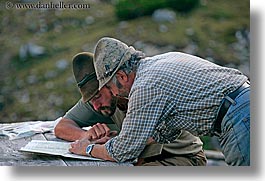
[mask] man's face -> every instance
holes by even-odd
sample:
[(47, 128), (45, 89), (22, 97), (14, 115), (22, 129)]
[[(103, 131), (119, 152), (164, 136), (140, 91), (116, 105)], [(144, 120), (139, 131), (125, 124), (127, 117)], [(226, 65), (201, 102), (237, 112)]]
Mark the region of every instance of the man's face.
[(114, 113), (116, 109), (117, 99), (113, 96), (112, 95), (109, 89), (104, 86), (99, 92), (99, 93), (94, 96), (90, 101), (94, 109), (95, 110), (105, 116), (112, 116)]
[(106, 87), (111, 91), (114, 96), (118, 97), (122, 97), (127, 98), (129, 94), (129, 91), (127, 90), (125, 85), (123, 85), (117, 80), (116, 84), (115, 84), (111, 81), (108, 83), (107, 83), (105, 87)]

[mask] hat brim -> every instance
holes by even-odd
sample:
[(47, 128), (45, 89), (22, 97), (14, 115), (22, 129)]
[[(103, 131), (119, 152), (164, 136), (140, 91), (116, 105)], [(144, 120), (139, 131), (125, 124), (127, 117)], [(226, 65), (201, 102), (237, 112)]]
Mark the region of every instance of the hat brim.
[(89, 101), (92, 98), (97, 94), (98, 90), (98, 86), (99, 84), (97, 78), (96, 80), (96, 76), (92, 76), (90, 76), (94, 74), (95, 75), (95, 71), (93, 63), (93, 58), (94, 60), (93, 54), (89, 52), (80, 52), (74, 56), (72, 61), (73, 63), (73, 73), (77, 83), (80, 92), (82, 96), (82, 100), (85, 102)]
[(121, 59), (117, 67), (110, 76), (106, 77), (102, 76), (102, 77), (99, 81), (98, 79), (99, 83), (99, 87), (98, 90), (100, 90), (111, 80), (122, 65), (131, 58), (132, 54), (136, 51), (135, 50), (133, 47), (129, 47), (124, 54)]
[(98, 86), (98, 82), (96, 79), (95, 81), (87, 83), (86, 85), (81, 88), (80, 87), (80, 92), (82, 96), (82, 100), (83, 102), (87, 102), (91, 100), (99, 91), (97, 88)]

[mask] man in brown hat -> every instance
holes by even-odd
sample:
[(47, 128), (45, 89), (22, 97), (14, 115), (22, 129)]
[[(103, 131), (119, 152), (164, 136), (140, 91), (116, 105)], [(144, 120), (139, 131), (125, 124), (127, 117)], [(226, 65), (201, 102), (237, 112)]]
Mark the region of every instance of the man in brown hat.
[[(144, 57), (140, 52), (120, 41), (114, 38), (104, 37), (98, 41), (95, 50), (94, 64), (99, 84), (99, 91), (104, 87), (109, 88), (114, 96), (129, 97), (127, 114), (123, 122), (122, 129), (119, 135), (111, 139), (102, 146), (98, 145), (93, 148), (91, 154), (96, 157), (123, 162), (137, 158), (145, 146), (147, 141), (151, 138), (159, 143), (170, 143), (178, 137), (182, 130), (186, 130), (195, 135), (200, 136), (218, 136), (225, 160), (229, 165), (240, 166), (250, 166), (250, 84), (247, 77), (238, 70), (220, 66), (199, 57), (180, 52), (170, 52), (150, 57)], [(80, 141), (72, 144), (72, 152), (79, 153)]]
[[(122, 128), (122, 122), (125, 116), (127, 109), (127, 100), (121, 98), (113, 97), (109, 89), (103, 88), (98, 92), (98, 81), (97, 81), (93, 64), (93, 55), (90, 53), (84, 52), (76, 55), (73, 59), (73, 71), (77, 84), (82, 95), (82, 100), (79, 100), (75, 106), (69, 110), (55, 128), (55, 135), (60, 138), (71, 141), (85, 139), (91, 140), (102, 139), (106, 141), (111, 138), (113, 132), (109, 130), (112, 130), (107, 126), (115, 124), (118, 130)], [(202, 166), (206, 165), (206, 159), (202, 149), (202, 143), (199, 138), (194, 136), (187, 132), (183, 131), (179, 138), (172, 143), (168, 144), (153, 144), (146, 146), (144, 150), (140, 155), (136, 165), (142, 165), (146, 166), (151, 165), (168, 165), (175, 166), (173, 165), (186, 166)], [(86, 131), (81, 128), (87, 126), (92, 126), (92, 128)]]

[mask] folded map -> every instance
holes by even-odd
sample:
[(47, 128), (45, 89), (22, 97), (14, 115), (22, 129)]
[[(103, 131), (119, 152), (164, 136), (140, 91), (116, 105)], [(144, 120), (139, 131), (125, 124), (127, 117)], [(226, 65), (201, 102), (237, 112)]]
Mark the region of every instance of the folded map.
[(53, 155), (57, 155), (65, 157), (72, 158), (82, 159), (96, 161), (104, 161), (101, 159), (95, 158), (87, 156), (77, 155), (70, 152), (69, 153), (70, 144), (72, 143), (68, 142), (51, 141), (37, 140), (31, 140), (26, 146), (22, 147), (19, 151), (26, 152), (38, 153), (45, 154)]

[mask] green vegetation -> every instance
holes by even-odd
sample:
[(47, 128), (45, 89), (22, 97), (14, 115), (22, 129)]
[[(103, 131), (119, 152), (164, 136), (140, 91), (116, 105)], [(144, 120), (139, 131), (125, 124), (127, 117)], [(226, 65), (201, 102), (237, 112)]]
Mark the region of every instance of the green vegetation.
[(179, 12), (188, 12), (192, 10), (194, 8), (199, 5), (199, 0), (158, 0), (154, 1), (146, 0), (118, 0), (116, 4), (115, 5), (115, 11), (118, 18), (122, 20), (132, 19), (143, 16), (147, 15), (151, 15), (156, 9), (167, 8), (173, 9)]

